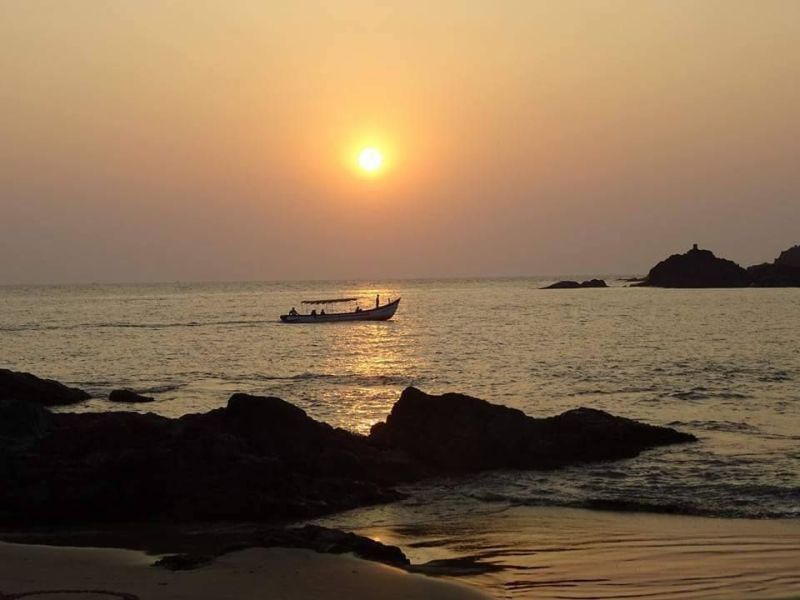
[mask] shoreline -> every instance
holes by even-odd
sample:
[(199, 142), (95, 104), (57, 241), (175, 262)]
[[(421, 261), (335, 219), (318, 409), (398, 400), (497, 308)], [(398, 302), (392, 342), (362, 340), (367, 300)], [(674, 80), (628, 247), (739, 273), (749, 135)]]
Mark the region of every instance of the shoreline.
[(0, 598), (7, 600), (30, 596), (62, 596), (84, 600), (115, 598), (126, 600), (161, 600), (249, 598), (260, 590), (268, 590), (270, 595), (288, 600), (302, 600), (351, 598), (356, 600), (373, 598), (377, 595), (388, 600), (403, 600), (409, 598), (455, 600), (488, 600), (489, 596), (465, 585), (437, 580), (384, 565), (348, 556), (335, 556), (302, 549), (267, 548), (250, 548), (219, 557), (210, 564), (186, 571), (174, 571), (152, 566), (153, 557), (139, 551), (128, 550), (45, 546), (0, 542)]
[[(800, 519), (741, 519), (535, 506), (506, 506), (480, 512), (464, 511), (447, 516), (448, 506), (398, 506), (363, 509), (316, 521), (328, 526), (340, 527), (402, 548), (419, 572), (438, 573), (475, 586), (497, 597), (517, 597), (595, 599), (629, 597), (646, 597), (652, 600), (671, 600), (690, 598), (741, 600), (800, 597), (800, 574), (797, 570), (797, 558), (800, 554)], [(456, 568), (466, 563), (468, 568), (459, 573)], [(492, 568), (469, 571), (475, 565)]]
[(796, 556), (800, 555), (800, 519), (734, 519), (548, 507), (517, 506), (478, 515), (459, 514), (444, 520), (387, 523), (386, 516), (405, 510), (402, 506), (385, 505), (341, 513), (319, 521), (401, 548), (413, 563), (399, 568), (345, 554), (334, 555), (301, 548), (241, 547), (188, 570), (169, 570), (151, 565), (167, 552), (203, 552), (232, 532), (245, 530), (253, 524), (208, 524), (205, 539), (193, 525), (193, 536), (178, 543), (174, 528), (139, 532), (138, 550), (120, 548), (136, 544), (134, 526), (118, 537), (111, 527), (82, 532), (0, 534), (0, 598), (8, 600), (21, 593), (42, 590), (105, 590), (118, 595), (84, 595), (80, 600), (101, 600), (110, 596), (127, 600), (197, 598), (244, 597), (266, 587), (287, 600), (318, 598), (371, 598), (379, 588), (383, 598), (425, 598), (479, 599), (511, 597), (557, 598), (567, 591), (574, 598), (646, 597), (656, 600), (683, 598), (735, 599), (800, 598), (800, 573), (796, 573)]

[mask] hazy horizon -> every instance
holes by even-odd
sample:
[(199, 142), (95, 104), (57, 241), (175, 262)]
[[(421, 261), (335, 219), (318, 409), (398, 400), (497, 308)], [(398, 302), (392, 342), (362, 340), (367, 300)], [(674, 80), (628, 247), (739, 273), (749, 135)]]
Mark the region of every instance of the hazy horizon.
[[(121, 3), (10, 0), (0, 6), (0, 233), (0, 284), (107, 282), (369, 280), (645, 273), (655, 263), (696, 243), (745, 266), (774, 260), (781, 251), (800, 242), (800, 84), (800, 3), (788, 0), (759, 2), (708, 0), (509, 1), (497, 6), (475, 0), (409, 1), (398, 7), (371, 1), (269, 3), (241, 0), (218, 7), (186, 1)], [(360, 172), (354, 158), (366, 146), (380, 149), (385, 167), (373, 177)]]

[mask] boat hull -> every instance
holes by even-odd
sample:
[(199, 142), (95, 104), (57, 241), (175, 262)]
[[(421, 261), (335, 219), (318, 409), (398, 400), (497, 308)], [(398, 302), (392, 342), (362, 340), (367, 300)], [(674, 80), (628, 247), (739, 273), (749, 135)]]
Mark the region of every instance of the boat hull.
[(337, 313), (332, 313), (312, 315), (301, 314), (295, 315), (285, 314), (280, 316), (281, 321), (285, 323), (324, 323), (341, 322), (364, 321), (385, 321), (391, 319), (394, 315), (399, 305), (400, 299), (376, 308), (357, 312)]

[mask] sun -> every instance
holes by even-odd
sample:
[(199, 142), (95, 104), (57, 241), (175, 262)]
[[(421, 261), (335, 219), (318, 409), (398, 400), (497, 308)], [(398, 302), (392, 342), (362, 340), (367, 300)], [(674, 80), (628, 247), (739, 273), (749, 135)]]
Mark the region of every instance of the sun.
[(372, 147), (368, 147), (361, 150), (358, 156), (358, 163), (360, 168), (364, 171), (371, 174), (375, 174), (381, 169), (383, 162), (383, 157), (381, 153), (377, 148)]

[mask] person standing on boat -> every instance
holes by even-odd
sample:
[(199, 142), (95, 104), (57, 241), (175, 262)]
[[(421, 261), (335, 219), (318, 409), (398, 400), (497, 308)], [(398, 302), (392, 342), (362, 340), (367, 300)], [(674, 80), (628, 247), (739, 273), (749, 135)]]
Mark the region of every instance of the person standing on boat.
[(375, 307), (378, 308), (379, 306), (379, 294), (376, 295), (376, 300)]

